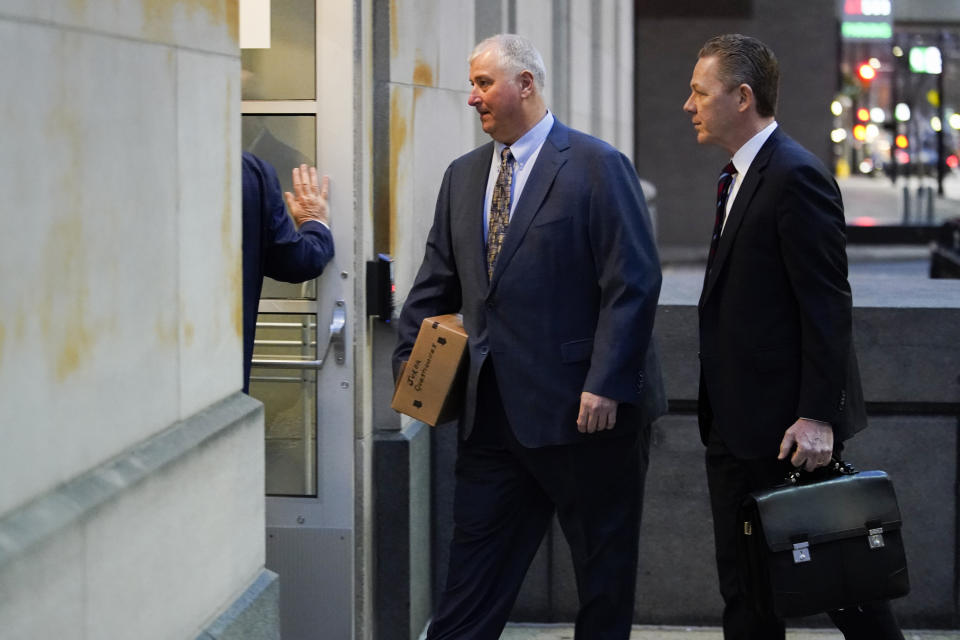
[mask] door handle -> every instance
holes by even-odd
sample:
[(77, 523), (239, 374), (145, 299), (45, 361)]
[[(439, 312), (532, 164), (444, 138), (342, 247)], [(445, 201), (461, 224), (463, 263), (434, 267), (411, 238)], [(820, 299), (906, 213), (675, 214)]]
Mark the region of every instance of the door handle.
[[(331, 322), (329, 328), (329, 338), (323, 356), (316, 360), (261, 359), (252, 359), (252, 366), (279, 369), (301, 369), (318, 370), (322, 368), (332, 347), (336, 363), (342, 365), (345, 361), (345, 343), (346, 313), (344, 300), (337, 300), (333, 309)], [(320, 344), (319, 335), (319, 323), (316, 325), (316, 344)]]
[(329, 332), (329, 339), (326, 351), (323, 358), (325, 358), (331, 346), (333, 347), (336, 363), (342, 365), (345, 361), (345, 333), (346, 319), (345, 302), (342, 300), (337, 300), (334, 307)]

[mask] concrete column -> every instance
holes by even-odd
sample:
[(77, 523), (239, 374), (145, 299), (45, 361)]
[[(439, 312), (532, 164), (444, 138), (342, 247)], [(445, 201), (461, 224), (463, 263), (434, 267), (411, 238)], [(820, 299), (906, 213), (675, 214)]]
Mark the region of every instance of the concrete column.
[[(134, 0), (122, 3), (7, 3), (0, 17), (0, 71), (16, 90), (0, 95), (5, 127), (0, 185), (16, 218), (0, 239), (0, 271), (17, 276), (0, 279), (4, 311), (0, 324), (0, 423), (7, 427), (0, 457), (0, 625), (6, 638), (214, 637), (277, 637), (275, 576), (264, 572), (263, 417), (260, 405), (240, 393), (242, 344), (240, 256), (240, 81), (235, 2), (160, 3)], [(254, 625), (245, 612), (254, 610), (262, 624)]]
[(569, 0), (569, 65), (567, 73), (570, 83), (568, 126), (596, 135), (594, 115), (597, 106), (594, 93), (597, 89), (597, 77), (595, 71), (593, 45), (592, 47), (594, 11), (593, 3), (588, 0)]

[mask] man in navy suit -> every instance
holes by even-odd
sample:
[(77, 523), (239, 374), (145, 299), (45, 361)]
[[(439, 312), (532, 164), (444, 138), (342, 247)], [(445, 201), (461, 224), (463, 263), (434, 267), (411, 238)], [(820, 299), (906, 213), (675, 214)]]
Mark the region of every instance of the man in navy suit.
[[(727, 34), (708, 41), (701, 50), (691, 80), (691, 94), (683, 107), (692, 117), (699, 143), (719, 145), (732, 157), (720, 178), (714, 235), (699, 307), (701, 368), (698, 413), (701, 437), (705, 446), (721, 593), (724, 599), (724, 638), (771, 640), (784, 638), (784, 621), (754, 611), (741, 593), (738, 576), (736, 509), (748, 493), (781, 483), (792, 465), (810, 470), (826, 465), (845, 440), (867, 424), (852, 336), (852, 298), (848, 282), (843, 205), (837, 184), (818, 159), (783, 133), (774, 120), (780, 74), (774, 53), (756, 38)], [(903, 639), (886, 601), (829, 613), (848, 640)]]
[[(333, 238), (329, 226), (327, 207), (329, 184), (327, 176), (320, 182), (315, 168), (304, 165), (292, 169), (294, 193), (287, 192), (282, 195), (279, 182), (273, 166), (250, 153), (242, 152), (242, 215), (243, 219), (242, 246), (244, 364), (244, 393), (248, 392), (258, 307), (264, 275), (286, 282), (302, 282), (319, 276), (334, 254)], [(284, 196), (293, 219), (287, 213), (284, 207)]]
[(446, 586), (427, 636), (431, 639), (498, 639), (528, 569), (555, 512), (572, 551), (580, 602), (575, 637), (590, 640), (628, 638), (632, 621), (642, 480), (646, 467), (650, 415), (640, 415), (650, 383), (644, 371), (661, 279), (648, 213), (635, 170), (628, 159), (605, 143), (563, 125), (547, 110), (542, 95), (545, 72), (541, 56), (529, 42), (516, 35), (499, 35), (479, 43), (470, 58), (470, 104), (493, 141), (453, 161), (444, 175), (423, 262), (400, 315), (394, 370), (408, 357), (423, 317), (460, 311), (469, 337), (465, 400), (460, 418), (454, 506), (454, 531)]

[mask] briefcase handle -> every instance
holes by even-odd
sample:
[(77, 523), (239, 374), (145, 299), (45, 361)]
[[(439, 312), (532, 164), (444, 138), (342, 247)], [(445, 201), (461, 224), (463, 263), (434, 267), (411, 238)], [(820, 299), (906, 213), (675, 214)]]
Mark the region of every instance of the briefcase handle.
[(806, 484), (810, 484), (837, 477), (848, 475), (854, 475), (858, 472), (853, 465), (836, 457), (832, 457), (830, 463), (811, 472), (805, 471), (800, 468), (795, 468), (786, 474), (784, 484), (788, 486), (797, 486)]

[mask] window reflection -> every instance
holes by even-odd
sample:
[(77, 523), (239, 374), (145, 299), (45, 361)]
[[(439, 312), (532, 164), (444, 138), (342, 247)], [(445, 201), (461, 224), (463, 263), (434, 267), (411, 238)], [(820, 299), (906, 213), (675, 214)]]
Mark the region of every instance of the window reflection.
[(316, 96), (315, 49), (315, 0), (271, 0), (271, 45), (269, 49), (245, 49), (241, 51), (242, 74), (242, 100), (314, 100)]
[(263, 402), (265, 407), (266, 495), (291, 496), (313, 496), (317, 495), (316, 474), (316, 371), (292, 367), (288, 369), (259, 367), (255, 364), (258, 359), (277, 360), (311, 360), (317, 357), (316, 334), (316, 316), (312, 314), (259, 314), (258, 319), (250, 391), (250, 395)]
[[(302, 164), (316, 165), (316, 117), (311, 115), (275, 115), (247, 114), (242, 116), (242, 144), (244, 149), (272, 165), (276, 171), (283, 191), (292, 191), (292, 169)], [(282, 283), (266, 277), (261, 298), (316, 299), (315, 280), (299, 284)]]

